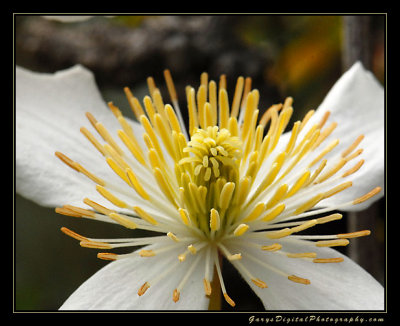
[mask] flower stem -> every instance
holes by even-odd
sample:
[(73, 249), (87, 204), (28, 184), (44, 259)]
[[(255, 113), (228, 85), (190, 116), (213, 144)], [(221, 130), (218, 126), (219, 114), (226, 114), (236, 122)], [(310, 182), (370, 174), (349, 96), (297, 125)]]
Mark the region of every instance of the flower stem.
[[(208, 308), (208, 310), (221, 310), (221, 305), (222, 307), (221, 301), (222, 299), (220, 282), (219, 279), (215, 266), (214, 265), (213, 279), (211, 283), (211, 285), (212, 291), (210, 297), (209, 295), (210, 300)], [(219, 255), (219, 261), (221, 267), (222, 265), (222, 258), (220, 254)]]

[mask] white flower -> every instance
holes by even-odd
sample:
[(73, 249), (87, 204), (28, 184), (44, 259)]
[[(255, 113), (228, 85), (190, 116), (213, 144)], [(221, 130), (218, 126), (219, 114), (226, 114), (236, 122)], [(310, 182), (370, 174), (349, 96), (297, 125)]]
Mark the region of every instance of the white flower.
[[(222, 78), (219, 87), (203, 73), (198, 91), (190, 87), (186, 88), (189, 116), (189, 131), (185, 128), (169, 71), (164, 71), (172, 105), (165, 104), (152, 79), (148, 79), (150, 95), (144, 98), (143, 105), (125, 88), (127, 97), (138, 122), (125, 117), (112, 103), (105, 105), (98, 91), (91, 73), (80, 66), (52, 74), (40, 74), (16, 68), (16, 186), (20, 194), (43, 205), (59, 207), (55, 210), (62, 214), (119, 224), (127, 228), (157, 231), (153, 237), (122, 239), (94, 239), (64, 228), (63, 232), (79, 240), (82, 246), (100, 249), (99, 258), (113, 261), (80, 286), (60, 308), (67, 310), (122, 310), (207, 309), (212, 290), (210, 283), (215, 267), (225, 300), (234, 306), (234, 298), (230, 298), (220, 270), (219, 255), (225, 256), (237, 269), (262, 301), (266, 309), (305, 310), (376, 310), (384, 308), (384, 289), (365, 270), (330, 247), (348, 245), (351, 238), (370, 234), (369, 229), (349, 234), (309, 235), (303, 230), (342, 218), (336, 210), (363, 209), (383, 193), (383, 122), (384, 99), (383, 88), (358, 62), (336, 83), (318, 109), (307, 114), (302, 121), (295, 122), (291, 132), (284, 133), (293, 110), (291, 98), (271, 107), (260, 118), (258, 108), (258, 90), (250, 90), (251, 79), (239, 78), (231, 105)], [(128, 254), (118, 254), (110, 250), (118, 247), (141, 247)], [(59, 159), (73, 169), (66, 169)], [(78, 126), (84, 137), (77, 132)]]

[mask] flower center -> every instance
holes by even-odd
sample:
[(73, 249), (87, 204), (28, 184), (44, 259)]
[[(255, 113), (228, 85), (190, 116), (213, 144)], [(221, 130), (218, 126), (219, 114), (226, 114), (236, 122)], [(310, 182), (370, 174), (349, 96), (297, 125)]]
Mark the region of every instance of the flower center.
[(240, 140), (237, 136), (232, 136), (231, 132), (227, 129), (223, 128), (219, 130), (218, 126), (210, 126), (205, 129), (196, 129), (187, 145), (183, 150), (185, 157), (178, 162), (181, 169), (180, 187), (184, 202), (192, 222), (208, 236), (210, 235), (210, 231), (220, 229), (221, 225), (218, 221), (221, 217), (227, 213), (228, 207), (234, 195), (235, 186), (238, 182), (239, 172), (239, 160), (242, 155), (242, 144)]

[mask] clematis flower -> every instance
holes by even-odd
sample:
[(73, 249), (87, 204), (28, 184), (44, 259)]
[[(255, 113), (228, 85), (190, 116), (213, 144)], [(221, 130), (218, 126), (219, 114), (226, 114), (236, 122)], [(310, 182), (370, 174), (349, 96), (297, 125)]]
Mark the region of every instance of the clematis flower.
[[(61, 231), (79, 241), (80, 246), (99, 249), (98, 258), (111, 261), (80, 286), (62, 305), (61, 310), (205, 310), (209, 304), (209, 297), (219, 290), (230, 305), (236, 305), (227, 290), (232, 286), (224, 282), (221, 270), (221, 256), (233, 265), (262, 301), (267, 310), (379, 310), (384, 308), (384, 289), (374, 278), (350, 259), (332, 247), (349, 245), (352, 238), (369, 235), (370, 230), (336, 234), (308, 234), (309, 229), (341, 219), (340, 211), (364, 209), (383, 194), (383, 130), (384, 92), (372, 74), (356, 63), (334, 86), (317, 110), (310, 110), (301, 121), (294, 122), (290, 131), (286, 132), (293, 110), (291, 98), (270, 107), (262, 115), (258, 105), (259, 91), (251, 88), (251, 79), (239, 77), (231, 104), (223, 75), (218, 84), (202, 73), (199, 88), (186, 87), (189, 128), (185, 127), (172, 78), (168, 70), (164, 72), (171, 104), (166, 104), (153, 79), (148, 78), (149, 94), (140, 102), (127, 87), (125, 92), (135, 119), (126, 118), (112, 102), (105, 104), (96, 86), (92, 73), (80, 65), (52, 74), (41, 74), (18, 68), (16, 72), (16, 190), (22, 195), (42, 205), (55, 207), (59, 214), (117, 224), (124, 228), (154, 231), (154, 236), (136, 238), (133, 230), (131, 238), (103, 239), (93, 238), (63, 227)], [(220, 287), (211, 287), (214, 268)], [(121, 247), (133, 248), (131, 253), (117, 253)]]

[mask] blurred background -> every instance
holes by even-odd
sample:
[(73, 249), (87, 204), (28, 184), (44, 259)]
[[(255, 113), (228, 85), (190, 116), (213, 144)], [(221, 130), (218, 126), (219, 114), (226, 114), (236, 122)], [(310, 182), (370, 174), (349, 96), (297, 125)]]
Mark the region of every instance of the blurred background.
[[(312, 15), (270, 15), (128, 16), (94, 17), (90, 19), (68, 23), (39, 16), (15, 15), (15, 61), (17, 65), (36, 71), (51, 72), (67, 68), (79, 63), (93, 71), (105, 101), (112, 101), (130, 116), (128, 103), (123, 96), (123, 86), (129, 86), (138, 98), (147, 94), (146, 78), (152, 75), (167, 100), (162, 74), (165, 67), (170, 69), (178, 91), (180, 102), (185, 104), (184, 87), (189, 84), (198, 87), (201, 72), (208, 71), (210, 79), (218, 80), (220, 74), (226, 74), (231, 96), (238, 76), (252, 77), (252, 87), (260, 90), (260, 109), (264, 110), (274, 103), (282, 102), (287, 95), (294, 98), (294, 121), (303, 117), (306, 111), (317, 108), (334, 83), (355, 60), (360, 60), (385, 85), (385, 14), (364, 16)], [(121, 237), (132, 236), (132, 232), (113, 225), (81, 220), (56, 214), (53, 208), (42, 207), (16, 194), (15, 198), (14, 293), (14, 306), (17, 311), (56, 310), (77, 287), (106, 263), (96, 258), (96, 250), (79, 247), (78, 243), (62, 234), (60, 227), (65, 226), (81, 234), (96, 237)], [(348, 216), (335, 226), (338, 230), (327, 229), (326, 233), (347, 232), (362, 229), (371, 229), (374, 233), (369, 237), (353, 240), (351, 245), (340, 250), (354, 259), (384, 285), (385, 281), (385, 232), (386, 204), (383, 198), (365, 212)], [(262, 304), (227, 261), (223, 263), (228, 292), (237, 304), (234, 310), (263, 311)], [(222, 309), (230, 311), (230, 306), (223, 303)], [(320, 235), (326, 230), (319, 228)]]

